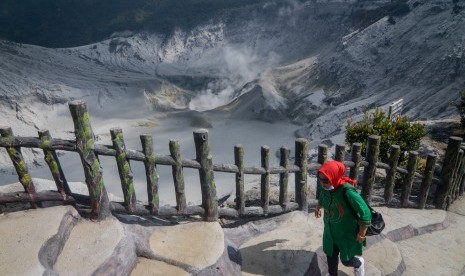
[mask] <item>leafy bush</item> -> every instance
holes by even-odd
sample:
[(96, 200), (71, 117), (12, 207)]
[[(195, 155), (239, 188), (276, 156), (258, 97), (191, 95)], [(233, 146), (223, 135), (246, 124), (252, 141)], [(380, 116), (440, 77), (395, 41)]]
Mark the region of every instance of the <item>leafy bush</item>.
[[(425, 130), (423, 125), (416, 123), (412, 123), (405, 117), (397, 116), (393, 122), (389, 120), (381, 109), (377, 109), (372, 115), (365, 114), (363, 120), (358, 123), (354, 123), (350, 118), (347, 122), (346, 129), (346, 143), (350, 145), (357, 142), (362, 144), (362, 153), (366, 153), (366, 146), (367, 140), (370, 135), (377, 135), (381, 137), (380, 149), (380, 153), (379, 157), (382, 162), (388, 162), (389, 150), (392, 145), (396, 145), (400, 146), (401, 153), (419, 149), (421, 139), (425, 134)], [(401, 154), (400, 163), (405, 159), (404, 154)]]

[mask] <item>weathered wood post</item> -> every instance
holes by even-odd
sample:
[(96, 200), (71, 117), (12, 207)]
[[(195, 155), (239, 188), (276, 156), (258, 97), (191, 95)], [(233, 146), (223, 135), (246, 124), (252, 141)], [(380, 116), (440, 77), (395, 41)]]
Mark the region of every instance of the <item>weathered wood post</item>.
[(265, 214), (267, 214), (269, 205), (270, 189), (270, 175), (269, 168), (270, 148), (265, 145), (261, 147), (261, 165), (262, 167), (265, 171), (265, 173), (261, 175), (261, 201), (263, 210)]
[(279, 196), (279, 203), (283, 208), (285, 210), (289, 202), (288, 189), (288, 183), (289, 175), (288, 171), (289, 167), (289, 160), (290, 150), (286, 147), (281, 147), (280, 150), (280, 166), (284, 168), (286, 172), (280, 173), (279, 183), (280, 187)]
[(155, 155), (153, 151), (153, 140), (152, 136), (148, 135), (141, 135), (140, 138), (142, 146), (142, 150), (145, 157), (144, 163), (146, 175), (147, 186), (148, 204), (148, 208), (151, 214), (155, 215), (158, 214), (159, 206), (158, 181), (158, 176), (156, 168), (156, 162), (155, 164), (156, 159)]
[[(463, 195), (463, 191), (465, 188), (465, 155), (464, 155), (462, 163), (463, 163), (463, 169), (460, 180), (459, 179), (458, 188), (458, 195), (456, 196), (461, 196)], [(464, 144), (461, 148), (465, 153), (465, 146)]]
[(457, 161), (460, 147), (461, 146), (462, 138), (451, 136), (449, 139), (448, 145), (444, 159), (443, 165), (440, 178), (441, 180), (437, 187), (435, 196), (436, 208), (441, 209), (445, 209), (447, 204), (447, 195), (449, 194), (452, 184), (453, 179), (454, 167)]
[(463, 151), (464, 150), (460, 149), (456, 163), (454, 167), (454, 171), (452, 177), (452, 181), (450, 190), (449, 195), (451, 199), (451, 203), (453, 203), (455, 200), (455, 192), (457, 180), (462, 161), (463, 155)]
[(345, 144), (336, 144), (335, 153), (335, 160), (343, 163), (346, 152)]
[(409, 157), (407, 165), (407, 168), (406, 168), (408, 172), (404, 179), (401, 196), (401, 206), (404, 207), (408, 207), (409, 205), (409, 197), (411, 193), (413, 181), (414, 176), (416, 171), (416, 167), (418, 160), (418, 152), (414, 151), (410, 151), (412, 152), (409, 152)]
[(400, 146), (396, 145), (392, 145), (390, 149), (390, 154), (388, 162), (388, 164), (390, 168), (387, 172), (385, 182), (384, 198), (387, 205), (389, 205), (391, 202), (393, 195), (393, 191), (395, 184), (395, 177), (397, 169), (399, 159), (400, 155)]
[(418, 208), (422, 209), (425, 208), (426, 203), (429, 191), (433, 177), (434, 170), (437, 159), (437, 156), (433, 154), (429, 154), (427, 158), (424, 175), (420, 188), (419, 197)]
[(104, 185), (102, 173), (103, 173), (97, 156), (94, 152), (94, 135), (91, 126), (86, 102), (81, 100), (76, 100), (69, 103), (70, 110), (73, 120), (75, 130), (76, 142), (76, 149), (81, 158), (85, 176), (85, 180), (88, 188), (91, 204), (91, 217), (99, 220), (107, 218), (111, 214), (110, 212), (108, 196)]
[(212, 158), (208, 141), (208, 131), (205, 129), (199, 129), (194, 132), (194, 140), (196, 148), (196, 159), (200, 164), (201, 168), (199, 170), (200, 182), (201, 186), (202, 198), (202, 206), (205, 210), (205, 221), (216, 221), (218, 218), (218, 204), (216, 192), (216, 188), (214, 180), (214, 175), (212, 167)]
[[(19, 178), (19, 180), (23, 187), (26, 193), (28, 193), (29, 199), (30, 197), (32, 207), (34, 208), (36, 207), (35, 202), (35, 196), (36, 190), (30, 175), (28, 169), (27, 165), (22, 155), (20, 147), (9, 146), (5, 148), (14, 166)], [(4, 139), (10, 140), (10, 144), (13, 144), (14, 136), (11, 127), (0, 127), (0, 134)]]
[(235, 165), (238, 167), (238, 171), (235, 175), (236, 185), (236, 208), (238, 211), (239, 215), (243, 215), (245, 212), (245, 205), (244, 182), (244, 149), (242, 145), (238, 144), (239, 145), (235, 145), (234, 150)]
[(124, 197), (125, 208), (128, 213), (133, 213), (135, 209), (136, 205), (136, 193), (135, 195), (133, 176), (130, 164), (126, 157), (126, 148), (121, 128), (111, 128), (110, 131), (113, 147), (116, 152), (116, 161), (121, 183), (121, 185)]
[[(327, 153), (328, 149), (327, 145), (323, 144), (320, 144), (318, 147), (318, 155), (317, 162), (322, 165), (327, 161)], [(318, 177), (317, 178), (316, 197), (318, 199), (322, 189), (320, 181)]]
[(50, 149), (51, 145), (51, 141), (52, 139), (49, 130), (39, 130), (38, 133), (40, 141), (40, 148), (43, 149), (44, 155), (44, 159), (48, 165), (51, 172), (54, 180), (56, 184), (58, 192), (63, 196), (63, 199), (67, 199), (68, 195), (70, 195), (71, 191), (67, 182), (66, 178), (64, 174), (57, 155), (55, 150)]
[(465, 175), (464, 175), (461, 182), (461, 186), (459, 192), (459, 196), (462, 196), (464, 192), (465, 188)]
[(354, 166), (350, 169), (349, 176), (351, 178), (355, 180), (358, 180), (358, 176), (360, 167), (361, 155), (362, 144), (360, 143), (353, 143), (351, 149), (351, 161), (354, 162)]
[(175, 189), (175, 193), (178, 213), (182, 213), (186, 206), (186, 201), (185, 190), (183, 170), (182, 163), (182, 159), (180, 151), (180, 147), (178, 141), (172, 140), (169, 143), (169, 148), (171, 156), (174, 160), (176, 164), (172, 166), (172, 172)]
[(374, 135), (370, 135), (368, 138), (366, 158), (368, 165), (364, 170), (363, 179), (363, 184), (361, 194), (365, 201), (369, 204), (371, 201), (371, 194), (373, 185), (375, 180), (376, 168), (379, 156), (380, 136)]
[(462, 147), (459, 152), (459, 155), (457, 163), (456, 170), (454, 174), (454, 184), (452, 192), (452, 200), (455, 201), (458, 197), (461, 183), (465, 168), (465, 149)]
[(307, 166), (308, 162), (307, 158), (308, 152), (308, 141), (303, 138), (298, 138), (295, 142), (295, 166), (299, 167), (299, 171), (295, 173), (295, 194), (296, 202), (299, 206), (299, 210), (306, 212), (308, 212), (308, 201), (307, 196), (308, 192), (307, 179)]

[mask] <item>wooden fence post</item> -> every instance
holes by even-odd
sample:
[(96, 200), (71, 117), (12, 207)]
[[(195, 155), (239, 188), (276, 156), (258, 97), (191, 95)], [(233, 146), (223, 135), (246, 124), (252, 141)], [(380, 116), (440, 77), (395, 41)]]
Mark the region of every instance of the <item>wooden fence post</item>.
[(459, 163), (456, 167), (456, 171), (454, 175), (454, 183), (452, 193), (452, 200), (455, 201), (458, 197), (462, 179), (464, 173), (465, 167), (465, 148), (462, 147), (459, 152), (458, 163)]
[(175, 189), (175, 193), (178, 213), (182, 213), (186, 206), (186, 200), (185, 191), (184, 178), (182, 164), (182, 159), (180, 151), (180, 147), (178, 141), (172, 140), (169, 143), (169, 148), (171, 155), (175, 162), (175, 165), (172, 166), (172, 172)]
[(91, 204), (91, 217), (99, 220), (104, 219), (110, 216), (109, 199), (104, 184), (102, 174), (102, 170), (97, 156), (94, 152), (94, 135), (91, 127), (89, 115), (87, 111), (87, 105), (85, 101), (80, 100), (76, 100), (69, 103), (70, 110), (73, 120), (75, 130), (76, 142), (76, 149), (80, 156), (84, 171), (85, 179), (89, 192)]
[(265, 172), (266, 173), (261, 175), (261, 200), (263, 211), (266, 215), (267, 214), (269, 205), (270, 189), (270, 177), (269, 168), (270, 148), (266, 145), (261, 147), (261, 165), (265, 171)]
[(352, 143), (351, 154), (351, 161), (354, 162), (354, 168), (353, 166), (350, 170), (349, 177), (355, 180), (358, 180), (358, 176), (360, 167), (361, 155), (362, 144), (360, 143), (354, 143), (353, 145)]
[(126, 148), (121, 128), (111, 128), (110, 131), (113, 147), (116, 152), (116, 161), (121, 183), (122, 191), (123, 191), (125, 207), (128, 213), (133, 213), (135, 209), (136, 205), (136, 197), (134, 187), (133, 175), (131, 169), (130, 164), (126, 157)]
[(387, 205), (389, 205), (391, 202), (393, 195), (393, 191), (395, 184), (395, 177), (397, 169), (400, 153), (400, 146), (396, 145), (392, 145), (390, 149), (390, 154), (388, 164), (390, 168), (387, 172), (385, 183), (384, 198)]
[(336, 144), (335, 153), (335, 160), (341, 162), (345, 161), (344, 160), (345, 154), (346, 153), (345, 144)]
[[(328, 149), (327, 145), (324, 144), (320, 144), (318, 147), (318, 155), (317, 162), (322, 165), (327, 161), (327, 153)], [(318, 177), (317, 178), (316, 197), (316, 199), (318, 199), (322, 189), (320, 181)]]
[(242, 145), (238, 144), (239, 145), (235, 145), (234, 150), (235, 164), (238, 168), (238, 173), (235, 174), (236, 186), (236, 208), (238, 211), (239, 215), (243, 215), (245, 212), (245, 206), (244, 183), (244, 149)]
[(300, 171), (295, 173), (295, 195), (296, 201), (299, 206), (299, 210), (306, 212), (308, 212), (308, 201), (307, 196), (308, 192), (307, 179), (307, 166), (308, 162), (307, 158), (308, 152), (308, 141), (303, 138), (298, 138), (295, 142), (295, 165), (299, 167)]
[(379, 153), (380, 140), (381, 140), (380, 136), (374, 135), (370, 135), (368, 138), (366, 158), (368, 165), (364, 170), (363, 179), (363, 184), (361, 194), (368, 205), (371, 201), (371, 194), (373, 185), (375, 180), (376, 170), (376, 166), (378, 161)]
[[(19, 180), (31, 200), (31, 204), (34, 209), (36, 207), (35, 200), (35, 195), (36, 191), (27, 166), (26, 162), (25, 162), (21, 152), (21, 148), (19, 147), (8, 146), (6, 149), (9, 156), (14, 166), (19, 178)], [(6, 139), (10, 139), (12, 144), (14, 139), (13, 130), (9, 127), (0, 127), (0, 135)]]
[(281, 147), (280, 150), (280, 166), (284, 168), (286, 172), (280, 173), (279, 183), (280, 187), (279, 194), (279, 204), (285, 209), (289, 202), (288, 189), (288, 181), (289, 175), (288, 171), (289, 167), (289, 160), (290, 150), (286, 147)]
[(418, 161), (418, 152), (414, 151), (410, 151), (412, 152), (409, 152), (409, 157), (408, 161), (407, 168), (406, 168), (408, 172), (406, 176), (405, 177), (402, 189), (401, 198), (401, 206), (404, 207), (408, 207), (409, 205), (409, 197), (411, 193), (414, 175), (416, 170), (416, 166)]
[(455, 200), (454, 196), (456, 181), (457, 183), (458, 172), (460, 169), (461, 164), (461, 160), (463, 156), (463, 150), (461, 149), (459, 149), (459, 153), (457, 159), (457, 160), (454, 166), (454, 171), (452, 175), (451, 187), (450, 188), (448, 195), (450, 198), (450, 203), (453, 203)]
[(437, 187), (435, 196), (436, 208), (441, 209), (445, 209), (447, 204), (447, 195), (449, 194), (452, 184), (453, 179), (454, 167), (457, 161), (460, 147), (461, 146), (462, 138), (451, 136), (449, 139), (448, 145), (444, 159), (441, 175), (441, 180)]
[(418, 208), (422, 209), (425, 207), (429, 191), (433, 176), (435, 165), (437, 160), (437, 156), (432, 154), (429, 154), (427, 158), (425, 170), (424, 174), (424, 178), (422, 181), (420, 189), (419, 196)]
[[(464, 155), (462, 163), (463, 167), (463, 169), (460, 178), (459, 182), (457, 184), (457, 197), (463, 195), (463, 191), (465, 187), (465, 155)], [(462, 149), (465, 154), (465, 152), (465, 145), (462, 145), (461, 149)]]
[(155, 162), (156, 158), (153, 149), (153, 140), (152, 136), (148, 135), (141, 135), (140, 138), (142, 146), (142, 150), (145, 156), (144, 164), (145, 168), (147, 184), (148, 206), (150, 213), (154, 215), (158, 214), (159, 206), (158, 181), (158, 176)]
[(48, 165), (52, 174), (52, 176), (56, 184), (58, 190), (63, 197), (63, 199), (67, 199), (68, 195), (70, 195), (71, 191), (67, 182), (55, 150), (50, 150), (51, 140), (51, 136), (49, 130), (39, 130), (38, 133), (40, 141), (40, 148), (43, 149), (44, 155), (44, 159)]
[(214, 180), (214, 175), (212, 167), (212, 158), (208, 141), (208, 131), (205, 129), (199, 129), (194, 132), (194, 140), (196, 148), (196, 159), (200, 164), (199, 174), (201, 187), (202, 197), (202, 206), (205, 210), (205, 221), (216, 221), (218, 218), (218, 204), (216, 192), (216, 188)]

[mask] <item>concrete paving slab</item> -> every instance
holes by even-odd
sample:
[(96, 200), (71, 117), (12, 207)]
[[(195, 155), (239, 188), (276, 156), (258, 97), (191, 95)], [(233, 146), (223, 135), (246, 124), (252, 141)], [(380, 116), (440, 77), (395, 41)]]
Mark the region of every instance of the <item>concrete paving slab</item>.
[(404, 259), (407, 269), (403, 275), (433, 275), (438, 276), (461, 275), (465, 275), (465, 236), (464, 232), (465, 226), (465, 219), (463, 215), (449, 213), (450, 224), (446, 229), (418, 236), (396, 243)]
[(401, 228), (410, 225), (414, 228), (419, 229), (423, 227), (435, 224), (442, 224), (447, 218), (447, 212), (443, 210), (435, 209), (423, 209), (401, 208), (374, 207), (374, 209), (382, 214), (386, 224), (386, 227), (383, 232), (385, 234), (393, 230)]
[(248, 241), (241, 245), (240, 250), (242, 258), (242, 269), (243, 275), (304, 275), (317, 249), (321, 246), (323, 223), (323, 219), (316, 219), (313, 214), (306, 215), (301, 212), (294, 212), (284, 215), (288, 218), (274, 230), (260, 235)]
[[(378, 241), (364, 250), (363, 255), (365, 262), (365, 268), (366, 276), (373, 275), (401, 275), (405, 268), (403, 263), (403, 259), (401, 254), (395, 243), (385, 238)], [(340, 275), (353, 275), (353, 267), (346, 267), (341, 264), (339, 266)]]
[(80, 220), (71, 233), (53, 269), (61, 275), (91, 275), (107, 258), (111, 256), (118, 244), (124, 236), (124, 231), (120, 222), (114, 218), (110, 218), (99, 222), (84, 220)]
[(61, 223), (65, 215), (71, 213), (75, 216), (79, 216), (73, 207), (66, 206), (60, 206), (43, 209), (35, 209), (4, 214), (0, 215), (0, 270), (2, 275), (42, 275), (46, 268), (39, 262), (39, 252), (42, 246), (57, 233)]
[(187, 276), (191, 274), (178, 267), (163, 262), (150, 259), (143, 258), (139, 258), (138, 263), (132, 272), (130, 276), (168, 276), (166, 275)]
[(190, 223), (167, 227), (160, 227), (150, 236), (150, 247), (155, 254), (169, 260), (175, 260), (179, 263), (187, 265), (200, 270), (214, 264), (221, 256), (225, 248), (224, 233), (218, 222), (194, 222)]

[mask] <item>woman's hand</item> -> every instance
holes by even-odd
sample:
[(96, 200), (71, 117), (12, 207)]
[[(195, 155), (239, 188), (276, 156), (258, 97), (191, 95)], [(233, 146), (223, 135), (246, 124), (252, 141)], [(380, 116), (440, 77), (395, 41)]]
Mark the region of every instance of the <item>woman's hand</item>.
[(367, 226), (361, 226), (363, 225), (359, 226), (359, 230), (357, 234), (356, 240), (358, 241), (356, 242), (362, 243), (365, 239), (366, 241), (366, 238)]
[(322, 207), (318, 205), (316, 208), (314, 213), (316, 218), (320, 218), (322, 214), (321, 207), (322, 209)]
[(365, 239), (366, 241), (366, 237), (361, 235), (357, 234), (357, 242), (362, 243)]

